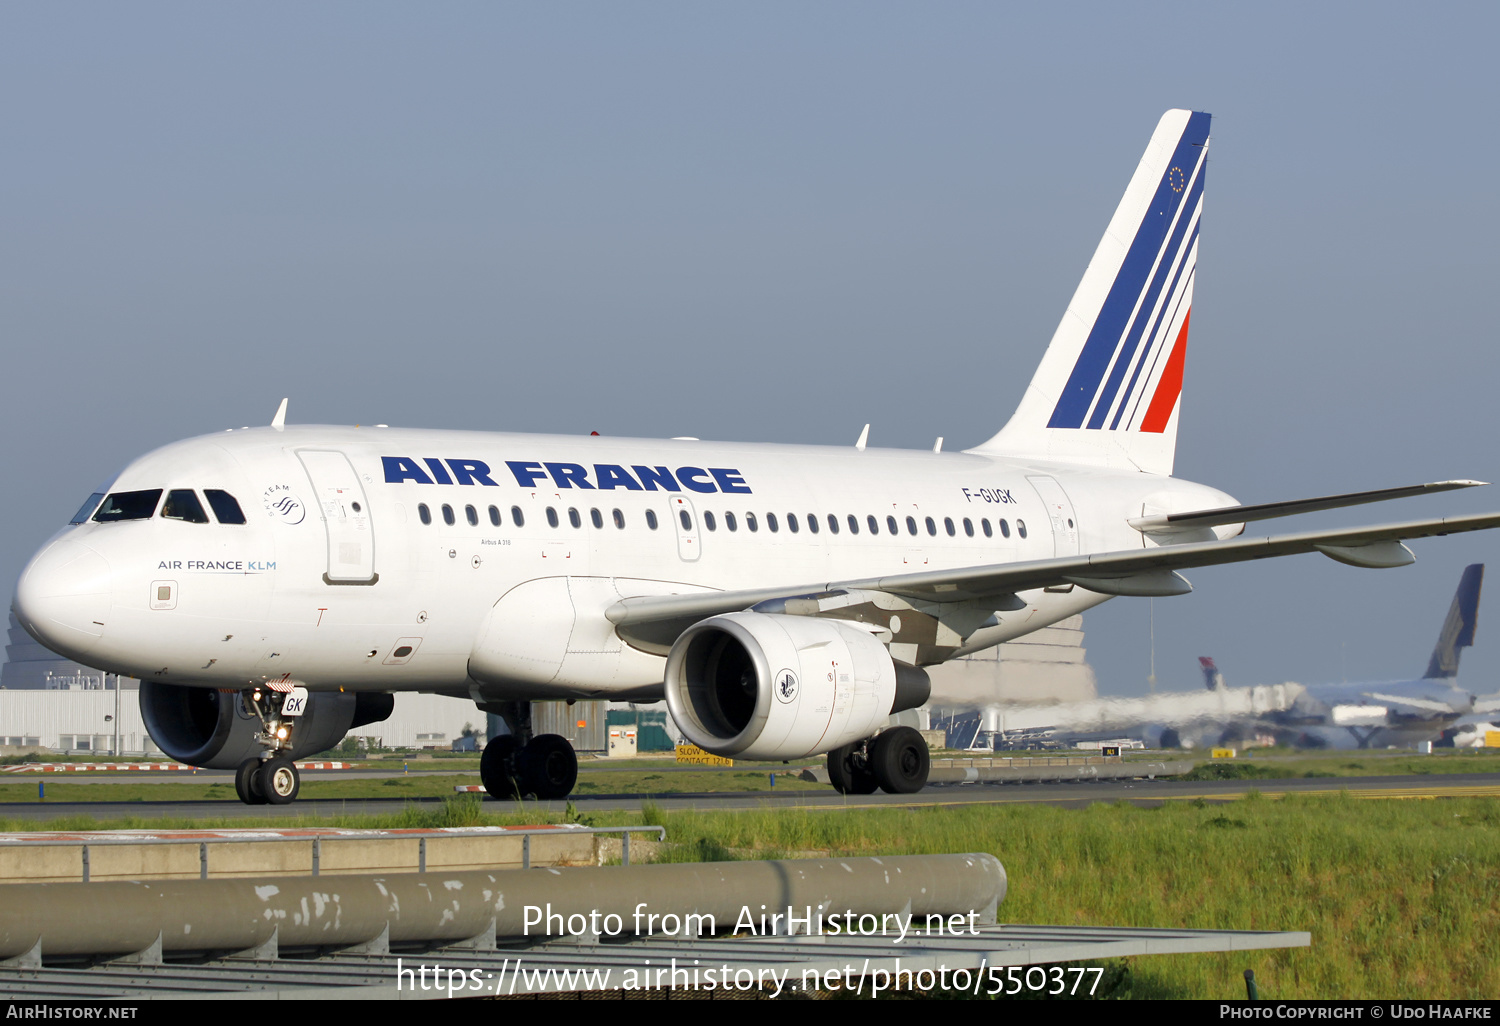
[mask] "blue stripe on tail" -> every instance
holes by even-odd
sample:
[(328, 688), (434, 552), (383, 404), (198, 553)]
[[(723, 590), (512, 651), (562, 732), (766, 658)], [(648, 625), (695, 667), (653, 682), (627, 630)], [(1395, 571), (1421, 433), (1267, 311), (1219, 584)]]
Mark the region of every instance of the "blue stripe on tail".
[(1049, 421), (1048, 428), (1081, 428), (1117, 349), (1137, 300), (1144, 290), (1175, 215), (1187, 195), (1184, 181), (1174, 181), (1174, 175), (1190, 174), (1199, 162), (1200, 149), (1208, 140), (1210, 115), (1194, 112), (1190, 118), (1126, 256)]

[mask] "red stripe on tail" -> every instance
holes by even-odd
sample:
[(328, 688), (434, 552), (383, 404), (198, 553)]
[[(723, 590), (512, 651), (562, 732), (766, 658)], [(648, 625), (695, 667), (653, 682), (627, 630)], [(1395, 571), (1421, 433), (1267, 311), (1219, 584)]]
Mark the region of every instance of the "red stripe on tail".
[(1160, 433), (1164, 432), (1180, 395), (1183, 377), (1188, 330), (1191, 314), (1190, 309), (1175, 341), (1173, 349), (1141, 426), (1141, 432)]

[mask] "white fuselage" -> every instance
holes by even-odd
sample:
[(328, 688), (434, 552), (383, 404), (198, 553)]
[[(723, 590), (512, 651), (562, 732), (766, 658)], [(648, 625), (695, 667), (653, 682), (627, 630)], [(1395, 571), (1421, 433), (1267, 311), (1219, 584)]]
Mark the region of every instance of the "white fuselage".
[[(59, 533), (31, 561), (17, 586), (16, 614), (44, 644), (82, 663), (149, 680), (229, 689), (281, 678), (318, 690), (435, 691), (512, 698), (660, 695), (664, 657), (620, 642), (602, 611), (621, 597), (836, 582), (929, 569), (997, 564), (1152, 545), (1126, 521), (1144, 514), (1233, 505), (1223, 492), (1171, 478), (959, 453), (391, 429), (300, 426), (241, 430), (174, 443), (134, 461), (106, 491), (222, 490), (237, 499), (247, 523), (194, 523), (162, 516), (103, 523), (86, 520)], [(1033, 631), (1105, 600), (1078, 588), (1021, 593), (1026, 608), (1002, 612), (961, 640), (970, 652)], [(482, 633), (511, 629), (506, 646), (537, 663), (503, 679), (471, 677), (470, 663)]]

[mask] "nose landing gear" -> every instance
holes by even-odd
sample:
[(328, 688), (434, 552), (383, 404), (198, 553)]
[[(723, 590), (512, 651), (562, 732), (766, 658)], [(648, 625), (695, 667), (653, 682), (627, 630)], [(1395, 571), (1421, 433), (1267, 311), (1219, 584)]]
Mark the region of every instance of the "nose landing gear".
[(244, 804), (288, 804), (295, 800), (300, 789), (300, 776), (291, 756), (291, 738), (296, 718), (283, 716), (282, 712), (287, 695), (258, 688), (241, 691), (241, 697), (246, 707), (261, 721), (263, 730), (256, 734), (256, 740), (265, 750), (260, 756), (247, 759), (236, 769), (235, 784), (236, 794)]

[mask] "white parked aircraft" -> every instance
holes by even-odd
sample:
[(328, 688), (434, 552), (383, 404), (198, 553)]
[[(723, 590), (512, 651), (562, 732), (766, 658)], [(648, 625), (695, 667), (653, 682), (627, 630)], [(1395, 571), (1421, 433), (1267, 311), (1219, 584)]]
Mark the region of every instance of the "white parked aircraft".
[(988, 707), (981, 712), (980, 726), (991, 731), (1018, 731), (1056, 741), (1097, 740), (1122, 736), (1143, 739), (1163, 748), (1229, 744), (1258, 735), (1270, 735), (1279, 743), (1302, 747), (1348, 749), (1411, 745), (1484, 729), (1500, 710), (1500, 695), (1478, 696), (1457, 682), (1461, 650), (1474, 644), (1484, 565), (1472, 563), (1464, 570), (1423, 675), (1414, 679), (1304, 685), (1295, 682), (1229, 689), (1211, 658), (1201, 658), (1206, 690), (1012, 708)]
[(531, 734), (528, 702), (549, 699), (666, 699), (679, 730), (707, 751), (754, 760), (798, 759), (829, 752), (830, 775), (841, 790), (911, 792), (926, 783), (927, 749), (911, 728), (882, 729), (892, 713), (921, 705), (929, 691), (923, 666), (1012, 639), (1119, 595), (1164, 596), (1191, 590), (1180, 569), (1315, 551), (1361, 567), (1399, 566), (1414, 559), (1402, 540), (1500, 526), (1500, 513), (1240, 540), (1244, 522), (1476, 484), (1461, 481), (1244, 507), (1221, 490), (1171, 478), (1202, 204), (1209, 115), (1174, 109), (1164, 115), (1015, 415), (996, 436), (961, 454), (851, 448), (285, 425), (285, 400), (271, 426), (191, 439), (147, 453), (95, 494), (25, 568), (14, 599), (17, 617), (42, 644), (88, 665), (140, 677), (143, 717), (160, 748), (188, 764), (236, 769), (243, 801), (291, 802), (298, 788), (292, 757), (329, 748), (352, 726), (385, 718), (401, 689), (464, 696), (503, 716), (512, 731), (486, 747), (480, 776), (491, 794), (562, 797), (574, 786), (577, 759), (562, 737)]

